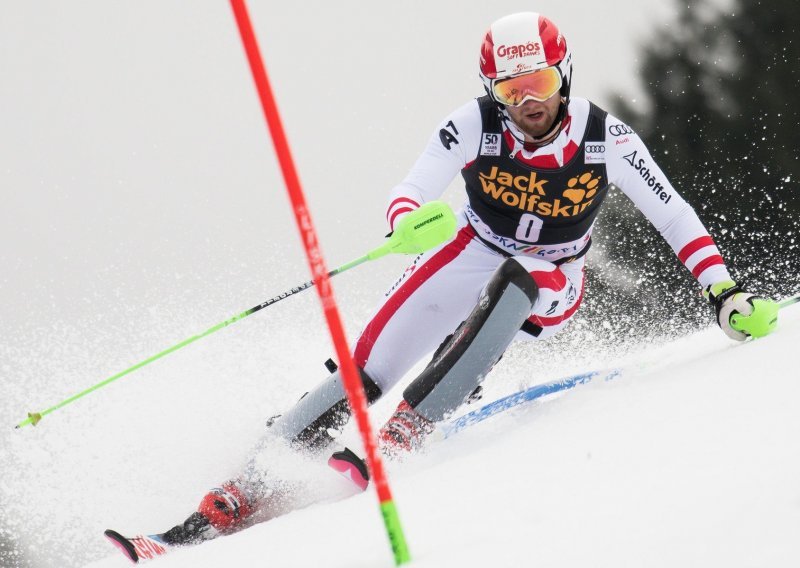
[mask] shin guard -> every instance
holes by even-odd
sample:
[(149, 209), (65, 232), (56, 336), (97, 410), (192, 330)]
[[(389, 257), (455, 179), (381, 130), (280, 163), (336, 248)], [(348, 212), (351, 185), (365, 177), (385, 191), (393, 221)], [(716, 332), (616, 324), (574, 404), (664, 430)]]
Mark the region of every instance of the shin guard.
[(519, 263), (512, 259), (507, 259), (496, 270), (475, 307), (468, 317), (440, 347), (429, 365), (404, 391), (403, 397), (416, 412), (431, 422), (438, 422), (456, 410), (475, 390), (502, 355), (530, 314), (538, 295), (538, 288), (533, 279)]
[[(288, 412), (276, 419), (272, 427), (278, 434), (300, 448), (311, 450), (322, 450), (333, 440), (328, 431), (330, 429), (339, 430), (350, 420), (351, 412), (339, 371), (337, 370), (315, 389), (302, 397)], [(359, 368), (368, 403), (372, 403), (381, 396), (381, 389)]]

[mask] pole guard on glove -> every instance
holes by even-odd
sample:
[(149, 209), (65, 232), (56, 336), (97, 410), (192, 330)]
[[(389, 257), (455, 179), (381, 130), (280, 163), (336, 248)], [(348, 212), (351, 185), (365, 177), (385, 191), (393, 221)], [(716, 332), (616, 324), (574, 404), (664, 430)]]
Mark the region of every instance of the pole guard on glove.
[(776, 330), (779, 305), (772, 300), (746, 292), (733, 281), (728, 280), (704, 288), (703, 294), (714, 307), (718, 324), (725, 334), (736, 341), (743, 341), (750, 337), (757, 338), (765, 336)]
[(457, 220), (449, 205), (440, 201), (431, 201), (402, 217), (384, 245), (370, 252), (368, 259), (372, 260), (390, 253), (413, 254), (419, 254), (427, 251), (450, 240), (455, 236), (457, 225)]

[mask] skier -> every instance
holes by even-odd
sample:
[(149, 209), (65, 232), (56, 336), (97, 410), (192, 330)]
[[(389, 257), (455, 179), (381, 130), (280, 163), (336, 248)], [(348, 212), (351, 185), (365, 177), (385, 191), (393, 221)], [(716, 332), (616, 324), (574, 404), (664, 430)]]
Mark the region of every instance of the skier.
[[(389, 457), (418, 449), (437, 422), (453, 413), (474, 392), (513, 340), (545, 340), (565, 327), (583, 299), (585, 254), (590, 250), (593, 223), (612, 184), (621, 189), (648, 218), (699, 283), (724, 333), (736, 340), (767, 335), (777, 324), (777, 304), (744, 291), (732, 280), (718, 248), (692, 208), (678, 194), (632, 128), (585, 99), (571, 97), (572, 60), (567, 41), (552, 21), (536, 13), (516, 13), (493, 22), (481, 44), (479, 72), (486, 94), (463, 105), (444, 119), (405, 179), (391, 191), (386, 217), (391, 230), (421, 204), (437, 199), (460, 171), (465, 181), (467, 200), (459, 212), (459, 229), (453, 240), (414, 259), (368, 322), (355, 343), (354, 356), (370, 403), (386, 393), (422, 358), (435, 351), (432, 361), (403, 393), (401, 403), (378, 434), (381, 451)], [(269, 485), (251, 463), (241, 476), (208, 493), (187, 521), (160, 535), (127, 540), (111, 530), (109, 536), (132, 557), (156, 553), (165, 545), (193, 544), (276, 514), (284, 488)], [(349, 408), (338, 370), (271, 424), (269, 436), (281, 438), (304, 452), (330, 452), (332, 430), (340, 429), (349, 418)], [(369, 477), (363, 462), (347, 448), (330, 456), (329, 464), (365, 488)]]

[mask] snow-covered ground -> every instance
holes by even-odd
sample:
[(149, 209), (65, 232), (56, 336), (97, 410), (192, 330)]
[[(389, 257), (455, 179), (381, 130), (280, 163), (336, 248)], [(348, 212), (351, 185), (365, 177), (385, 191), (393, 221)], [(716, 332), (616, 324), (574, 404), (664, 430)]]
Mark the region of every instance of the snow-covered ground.
[[(325, 374), (322, 363), (332, 352), (312, 291), (282, 302), (49, 415), (36, 428), (12, 429), (30, 411), (38, 411), (309, 278), (232, 16), (226, 2), (126, 1), (92, 0), (79, 3), (17, 3), (0, 17), (0, 107), (6, 109), (0, 141), (0, 385), (0, 543), (16, 542), (24, 555), (13, 567), (126, 566), (126, 562), (101, 536), (109, 526), (125, 533), (160, 532), (187, 517), (206, 490), (235, 474), (264, 429), (264, 419), (285, 409)], [(701, 566), (795, 566), (800, 564), (800, 470), (797, 372), (791, 355), (800, 335), (800, 305), (785, 310), (780, 331), (764, 341), (734, 345), (716, 328), (674, 343), (641, 342), (654, 331), (634, 329), (620, 339), (580, 313), (562, 336), (540, 344), (513, 347), (491, 374), (484, 400), (588, 369), (624, 366), (625, 374), (610, 383), (594, 383), (483, 423), (401, 464), (389, 464), (393, 489), (416, 566)], [(251, 9), (330, 268), (359, 257), (386, 233), (382, 212), (388, 190), (405, 175), (439, 119), (482, 91), (475, 69), (479, 41), (490, 20), (532, 6), (524, 0), (472, 3), (444, 0), (436, 3), (364, 3), (343, 18), (341, 3), (252, 3)], [(158, 566), (391, 566), (392, 562), (373, 492), (340, 500), (348, 487), (326, 467), (304, 464), (302, 472), (325, 501), (240, 533), (160, 560)], [(568, 32), (575, 57), (575, 93), (607, 106), (617, 88), (636, 98), (636, 40), (650, 40), (671, 8), (659, 0), (604, 2), (605, 17), (618, 25), (599, 42), (594, 20), (575, 16), (574, 5), (553, 0), (539, 6)], [(334, 287), (351, 339), (408, 261), (394, 256), (336, 277)], [(401, 387), (374, 408), (377, 423), (396, 405)], [(304, 87), (309, 71), (297, 61), (315, 61), (315, 78), (327, 91)], [(419, 88), (419, 61), (442, 61), (424, 75), (426, 89)], [(697, 291), (687, 272), (686, 285), (674, 298)], [(604, 300), (588, 290), (586, 304)]]
[[(623, 375), (612, 381), (587, 384), (561, 395), (507, 412), (448, 439), (432, 443), (426, 453), (389, 467), (391, 482), (416, 567), (533, 566), (585, 567), (660, 566), (790, 567), (800, 565), (800, 411), (800, 376), (793, 354), (800, 338), (800, 305), (782, 311), (780, 331), (764, 340), (734, 345), (715, 328), (622, 359)], [(158, 559), (158, 567), (265, 566), (374, 568), (394, 565), (373, 491), (350, 498), (313, 505), (234, 535)], [(107, 558), (89, 565), (95, 568), (127, 565), (127, 561), (109, 546)], [(332, 472), (319, 483), (328, 485), (332, 494), (342, 490), (344, 482)], [(148, 501), (152, 518), (164, 517), (157, 501)], [(115, 528), (128, 532), (151, 529), (122, 523)]]

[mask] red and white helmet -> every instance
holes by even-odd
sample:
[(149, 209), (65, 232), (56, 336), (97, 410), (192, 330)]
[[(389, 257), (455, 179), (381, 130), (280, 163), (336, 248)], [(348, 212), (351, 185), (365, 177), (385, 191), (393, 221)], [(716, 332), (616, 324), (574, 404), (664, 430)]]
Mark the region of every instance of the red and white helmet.
[(494, 22), (487, 32), (481, 47), (480, 60), (480, 76), (489, 95), (497, 102), (493, 89), (495, 82), (549, 67), (555, 67), (561, 76), (561, 96), (568, 101), (571, 82), (572, 67), (571, 56), (566, 40), (557, 27), (551, 20), (537, 13), (531, 12), (521, 12), (504, 17)]

